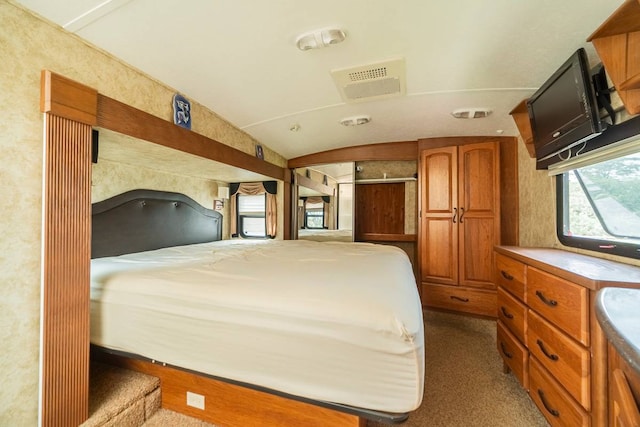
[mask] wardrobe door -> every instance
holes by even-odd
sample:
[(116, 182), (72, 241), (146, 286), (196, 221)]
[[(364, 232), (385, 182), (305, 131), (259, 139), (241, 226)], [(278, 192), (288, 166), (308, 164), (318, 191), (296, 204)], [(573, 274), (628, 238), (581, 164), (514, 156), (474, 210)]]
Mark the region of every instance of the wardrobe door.
[(421, 268), (421, 281), (426, 282), (453, 285), (458, 285), (458, 210), (457, 205), (458, 197), (457, 146), (434, 149), (422, 150), (420, 161), (421, 192), (420, 211), (420, 246)]

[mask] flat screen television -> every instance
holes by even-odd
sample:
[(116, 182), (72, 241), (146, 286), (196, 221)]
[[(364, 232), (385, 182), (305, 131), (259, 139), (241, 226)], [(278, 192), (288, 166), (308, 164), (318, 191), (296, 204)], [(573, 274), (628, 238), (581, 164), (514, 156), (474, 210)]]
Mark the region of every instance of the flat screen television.
[(604, 130), (599, 114), (599, 110), (592, 82), (586, 53), (584, 49), (580, 47), (526, 102), (532, 129), (537, 162), (548, 159), (563, 151), (567, 150), (598, 135)]

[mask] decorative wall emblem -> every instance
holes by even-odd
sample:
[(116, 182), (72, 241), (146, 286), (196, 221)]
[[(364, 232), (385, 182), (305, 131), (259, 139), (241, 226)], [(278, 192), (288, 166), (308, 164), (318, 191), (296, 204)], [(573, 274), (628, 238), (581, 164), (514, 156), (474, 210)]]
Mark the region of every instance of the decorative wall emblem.
[(174, 124), (178, 125), (187, 129), (191, 129), (191, 109), (190, 102), (183, 96), (177, 93), (173, 97)]

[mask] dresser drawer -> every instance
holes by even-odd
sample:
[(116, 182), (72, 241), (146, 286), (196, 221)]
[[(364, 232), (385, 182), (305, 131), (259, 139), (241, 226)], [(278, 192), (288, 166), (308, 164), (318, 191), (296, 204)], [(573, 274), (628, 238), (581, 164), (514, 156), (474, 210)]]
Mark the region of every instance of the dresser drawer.
[(526, 268), (525, 264), (511, 258), (505, 256), (498, 253), (495, 258), (496, 268), (496, 284), (509, 290), (513, 294), (525, 302), (525, 274)]
[(497, 323), (497, 349), (504, 362), (511, 370), (515, 376), (525, 389), (528, 389), (528, 362), (529, 354), (527, 350), (518, 340), (514, 335), (510, 333), (507, 327), (499, 321)]
[(588, 350), (532, 311), (528, 311), (527, 324), (527, 340), (529, 351), (553, 376), (569, 393), (575, 399), (586, 409), (590, 410), (590, 354)]
[(580, 342), (585, 345), (589, 346), (589, 328), (588, 289), (531, 267), (527, 268), (527, 305), (542, 316)]
[(481, 290), (452, 286), (428, 284), (422, 283), (422, 294), (424, 303), (427, 307), (431, 307), (463, 312), (496, 318), (496, 309), (497, 299), (495, 291)]
[(525, 343), (526, 335), (526, 315), (527, 309), (525, 305), (511, 295), (511, 294), (499, 286), (497, 293), (497, 311), (498, 319), (502, 321), (505, 326), (518, 338), (521, 343)]
[(559, 426), (574, 427), (581, 426), (586, 427), (590, 426), (590, 420), (589, 416), (581, 406), (573, 400), (569, 394), (549, 375), (535, 357), (531, 356), (529, 362), (529, 395), (550, 424), (554, 427)]

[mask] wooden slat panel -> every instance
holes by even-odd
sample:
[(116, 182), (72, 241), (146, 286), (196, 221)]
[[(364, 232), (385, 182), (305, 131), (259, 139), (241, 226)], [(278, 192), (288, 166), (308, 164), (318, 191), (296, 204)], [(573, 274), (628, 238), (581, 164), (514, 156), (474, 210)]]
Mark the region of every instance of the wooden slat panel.
[(42, 305), (41, 418), (42, 426), (77, 426), (88, 418), (89, 331), (89, 294), (90, 242), (91, 224), (90, 220), (91, 158), (91, 126), (52, 115), (46, 113), (45, 126), (46, 131), (45, 142), (44, 204)]

